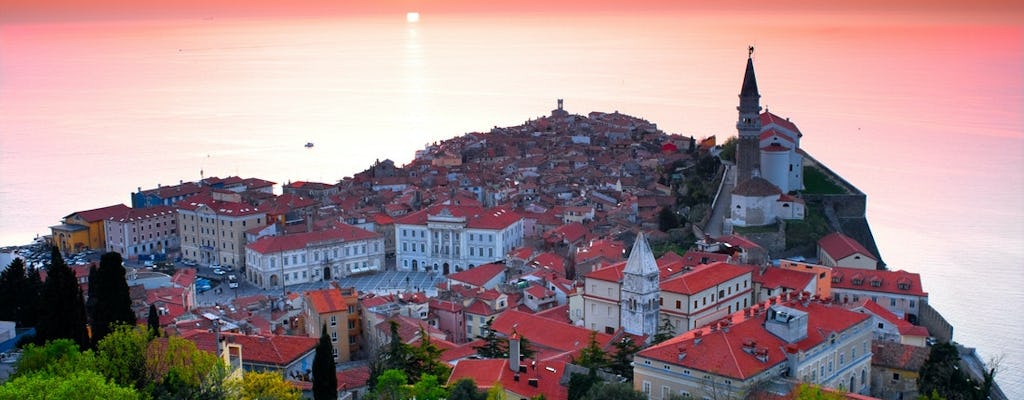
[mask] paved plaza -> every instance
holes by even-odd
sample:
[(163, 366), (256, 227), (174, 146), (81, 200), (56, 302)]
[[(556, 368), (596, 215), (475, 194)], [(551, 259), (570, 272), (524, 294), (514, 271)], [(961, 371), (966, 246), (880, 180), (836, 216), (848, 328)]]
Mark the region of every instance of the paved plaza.
[[(235, 298), (263, 294), (272, 297), (279, 297), (285, 293), (302, 293), (306, 291), (326, 288), (330, 286), (331, 281), (336, 282), (342, 287), (354, 287), (361, 293), (373, 293), (382, 294), (409, 291), (426, 291), (431, 297), (436, 295), (436, 284), (444, 281), (444, 277), (435, 273), (419, 272), (387, 271), (350, 277), (345, 277), (334, 280), (305, 283), (290, 285), (283, 288), (260, 289), (243, 280), (239, 280), (239, 288), (228, 288), (226, 275), (214, 275), (209, 268), (198, 268), (198, 276), (211, 280), (212, 289), (201, 293), (197, 293), (197, 303), (201, 306), (212, 306), (220, 304), (228, 304)], [(234, 272), (237, 276), (241, 277), (240, 273)]]

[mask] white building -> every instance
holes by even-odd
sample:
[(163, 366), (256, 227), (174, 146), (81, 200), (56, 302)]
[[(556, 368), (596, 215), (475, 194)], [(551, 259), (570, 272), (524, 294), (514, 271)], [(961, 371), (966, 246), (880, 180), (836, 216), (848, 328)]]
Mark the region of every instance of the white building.
[(524, 233), (524, 219), (516, 213), (501, 207), (489, 208), (460, 205), (437, 205), (399, 218), (395, 224), (397, 269), (407, 271), (432, 271), (445, 274), (461, 271), (475, 266), (503, 260), (507, 252), (522, 245)]
[(179, 236), (177, 222), (177, 212), (170, 206), (161, 205), (145, 208), (133, 208), (123, 215), (109, 217), (103, 221), (106, 238), (106, 252), (119, 252), (125, 259), (134, 260), (140, 255), (161, 254), (166, 254), (170, 251), (176, 251), (179, 247)]
[(806, 213), (806, 207), (802, 200), (783, 193), (778, 187), (768, 180), (759, 176), (755, 176), (741, 183), (734, 188), (731, 195), (732, 214), (730, 221), (732, 225), (742, 227), (771, 225), (779, 219), (791, 219), (802, 220)]
[(263, 237), (247, 245), (245, 251), (246, 270), (244, 276), (255, 286), (266, 289), (297, 284), (343, 277), (355, 274), (381, 270), (384, 265), (384, 246), (383, 237), (379, 234), (345, 224), (337, 223), (333, 229), (282, 236), (271, 236)]
[(803, 157), (799, 152), (800, 139), (802, 135), (797, 127), (791, 122), (767, 111), (760, 114), (761, 127), (760, 142), (760, 165), (761, 175), (785, 192), (789, 192), (803, 190)]

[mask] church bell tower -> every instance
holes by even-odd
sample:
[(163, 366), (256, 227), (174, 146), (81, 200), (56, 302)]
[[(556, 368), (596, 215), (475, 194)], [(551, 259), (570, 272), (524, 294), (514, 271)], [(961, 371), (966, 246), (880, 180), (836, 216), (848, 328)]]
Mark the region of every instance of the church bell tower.
[(753, 45), (748, 49), (748, 58), (740, 95), (739, 93), (738, 119), (737, 123), (738, 137), (736, 152), (737, 170), (737, 184), (745, 181), (756, 175), (759, 175), (759, 165), (760, 157), (759, 140), (761, 128), (760, 115), (761, 108), (759, 104), (760, 95), (757, 86), (752, 59)]
[(620, 322), (625, 332), (636, 335), (647, 335), (650, 339), (656, 333), (660, 309), (659, 301), (660, 289), (659, 270), (655, 259), (644, 234), (641, 232), (636, 239), (623, 272), (622, 285), (620, 293)]

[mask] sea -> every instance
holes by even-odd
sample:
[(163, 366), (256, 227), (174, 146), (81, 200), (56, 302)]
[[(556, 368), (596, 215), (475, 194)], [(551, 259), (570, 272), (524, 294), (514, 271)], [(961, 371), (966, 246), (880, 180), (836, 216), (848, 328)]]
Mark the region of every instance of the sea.
[(1024, 398), (1024, 319), (1017, 312), (1024, 302), (1024, 29), (1021, 24), (916, 17), (856, 18), (840, 15), (738, 15), (726, 13), (580, 13), (576, 14), (423, 14), (418, 22), (408, 22), (405, 15), (263, 18), (130, 19), (115, 21), (12, 22), (0, 25), (0, 245), (26, 244), (70, 213), (129, 201), (133, 191), (214, 176), (258, 177), (282, 184), (298, 180), (334, 182), (387, 158), (404, 165), (426, 145), (452, 137), (517, 124), (549, 114), (560, 98), (569, 112), (618, 111), (655, 122), (663, 131), (701, 138), (714, 135), (720, 142), (735, 134), (736, 107), (748, 49), (751, 45), (763, 107), (790, 119), (803, 131), (802, 147), (868, 195), (868, 219), (887, 267), (920, 273), (931, 304), (954, 325), (954, 340), (977, 349), (983, 360), (997, 360), (997, 381), (1010, 398)]

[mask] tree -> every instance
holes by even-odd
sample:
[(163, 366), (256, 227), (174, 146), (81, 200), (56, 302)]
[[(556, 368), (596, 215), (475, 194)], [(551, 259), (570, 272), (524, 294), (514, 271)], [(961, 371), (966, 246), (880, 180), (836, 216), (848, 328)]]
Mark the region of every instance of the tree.
[(486, 400), (506, 400), (505, 392), (502, 385), (496, 382), (491, 388), (487, 390)]
[(679, 220), (677, 214), (671, 210), (669, 206), (665, 206), (658, 212), (658, 217), (659, 231), (666, 232), (672, 229), (678, 228), (679, 224)]
[(159, 336), (159, 330), (160, 326), (159, 321), (159, 315), (155, 303), (150, 304), (147, 319), (147, 324), (149, 337), (152, 338)]
[(92, 399), (115, 400), (132, 400), (139, 399), (140, 395), (134, 389), (119, 386), (109, 381), (97, 372), (89, 370), (80, 370), (61, 376), (45, 373), (36, 373), (24, 376), (20, 376), (0, 386), (0, 399), (40, 400), (57, 399)]
[(242, 400), (261, 400), (265, 399), (282, 400), (297, 400), (301, 399), (301, 391), (284, 380), (281, 374), (271, 371), (265, 371), (261, 372), (246, 372), (241, 380), (237, 379), (231, 380), (226, 384), (228, 393), (230, 398)]
[(411, 391), (412, 396), (418, 400), (441, 400), (447, 398), (447, 391), (440, 383), (437, 376), (424, 373), (420, 376), (419, 381), (414, 384)]
[(674, 332), (675, 328), (670, 319), (666, 317), (662, 319), (662, 324), (658, 326), (657, 330), (653, 339), (653, 344), (660, 343), (672, 338), (675, 336)]
[(322, 326), (321, 336), (315, 352), (312, 369), (312, 387), (313, 395), (315, 400), (337, 399), (337, 383), (336, 366), (333, 354), (333, 348), (330, 341), (325, 322)]
[(721, 147), (721, 151), (718, 156), (723, 160), (734, 162), (736, 161), (736, 149), (738, 142), (738, 137), (729, 137)]
[(490, 329), (493, 322), (494, 318), (490, 317), (487, 321), (481, 328), (483, 333), (485, 332), (484, 336), (478, 336), (476, 337), (484, 341), (483, 345), (474, 347), (480, 357), (487, 358), (503, 358), (508, 356), (508, 345), (507, 341), (497, 336), (495, 331)]
[(194, 343), (182, 338), (173, 336), (168, 338), (158, 338), (149, 342), (146, 352), (146, 377), (150, 384), (147, 389), (152, 393), (154, 399), (191, 398), (219, 398), (223, 396), (223, 381), (227, 374), (226, 366), (218, 356), (197, 349)]
[(23, 325), (19, 319), (20, 313), (20, 309), (23, 305), (20, 296), (20, 288), (25, 285), (27, 278), (24, 262), (21, 258), (15, 258), (0, 275), (0, 320), (7, 321), (17, 321), (19, 325)]
[(101, 255), (100, 266), (95, 275), (96, 281), (89, 282), (91, 296), (95, 296), (95, 305), (93, 309), (92, 320), (93, 343), (97, 343), (111, 331), (113, 325), (136, 325), (136, 317), (131, 307), (132, 303), (125, 275), (126, 272), (122, 264), (122, 256), (116, 252), (109, 252)]
[(480, 392), (477, 387), (475, 382), (472, 379), (464, 378), (457, 381), (450, 389), (448, 397), (448, 400), (485, 400), (486, 394)]
[(607, 364), (607, 356), (598, 343), (596, 338), (597, 332), (591, 331), (590, 340), (587, 347), (586, 347), (580, 351), (580, 358), (574, 363), (587, 368), (595, 368), (599, 369), (604, 368)]
[(96, 360), (92, 352), (81, 352), (78, 345), (70, 339), (55, 339), (41, 346), (32, 344), (26, 345), (22, 350), (22, 354), (17, 363), (15, 377), (30, 375), (36, 373), (44, 373), (55, 376), (65, 376), (77, 371), (86, 370), (96, 370)]
[(43, 283), (40, 276), (39, 269), (33, 266), (29, 266), (26, 270), (27, 275), (27, 279), (19, 297), (19, 301), (23, 302), (20, 308), (21, 315), (17, 319), (25, 326), (37, 326), (39, 316)]
[(600, 381), (595, 368), (590, 368), (587, 374), (575, 373), (571, 374), (568, 384), (568, 398), (573, 399), (581, 399), (596, 383)]
[(532, 359), (536, 353), (532, 346), (532, 344), (525, 336), (521, 336), (520, 341), (520, 355), (524, 358), (528, 359)]
[(599, 382), (591, 387), (582, 398), (584, 400), (646, 400), (647, 396), (643, 393), (635, 390), (630, 385), (623, 383), (613, 383)]
[(379, 400), (405, 400), (408, 396), (408, 391), (406, 387), (407, 381), (407, 376), (403, 371), (396, 369), (387, 369), (378, 377), (373, 389), (370, 394), (371, 398)]
[(936, 392), (939, 396), (950, 400), (971, 399), (985, 399), (988, 395), (984, 382), (980, 383), (975, 382), (959, 368), (960, 357), (956, 346), (949, 343), (938, 343), (932, 346), (928, 359), (921, 367), (918, 382), (919, 393), (929, 393)]
[(803, 383), (794, 390), (794, 400), (842, 400), (846, 398), (843, 394), (836, 392), (824, 391), (818, 386), (814, 386)]
[(442, 352), (444, 351), (431, 342), (430, 337), (422, 326), (419, 331), (420, 337), (420, 341), (419, 345), (409, 347), (410, 355), (405, 372), (409, 376), (415, 376), (414, 383), (417, 381), (420, 375), (412, 375), (417, 373), (424, 374), (429, 374), (435, 376), (446, 376), (450, 375), (451, 370), (446, 364), (440, 361)]
[(145, 356), (150, 336), (135, 326), (119, 325), (96, 345), (96, 356), (98, 371), (119, 385), (127, 387), (132, 387), (138, 390), (144, 390), (149, 382), (146, 376), (146, 361)]
[(640, 347), (634, 343), (630, 336), (624, 336), (623, 339), (613, 344), (616, 350), (609, 361), (608, 366), (609, 373), (610, 372), (623, 377), (628, 381), (632, 383), (633, 375), (632, 361), (635, 353), (640, 350)]
[(55, 245), (52, 249), (51, 263), (48, 268), (46, 281), (43, 285), (40, 301), (40, 314), (37, 326), (36, 342), (41, 344), (51, 340), (64, 338), (73, 340), (82, 348), (86, 348), (90, 345), (86, 328), (86, 315), (82, 293), (74, 273), (65, 263), (58, 249)]

